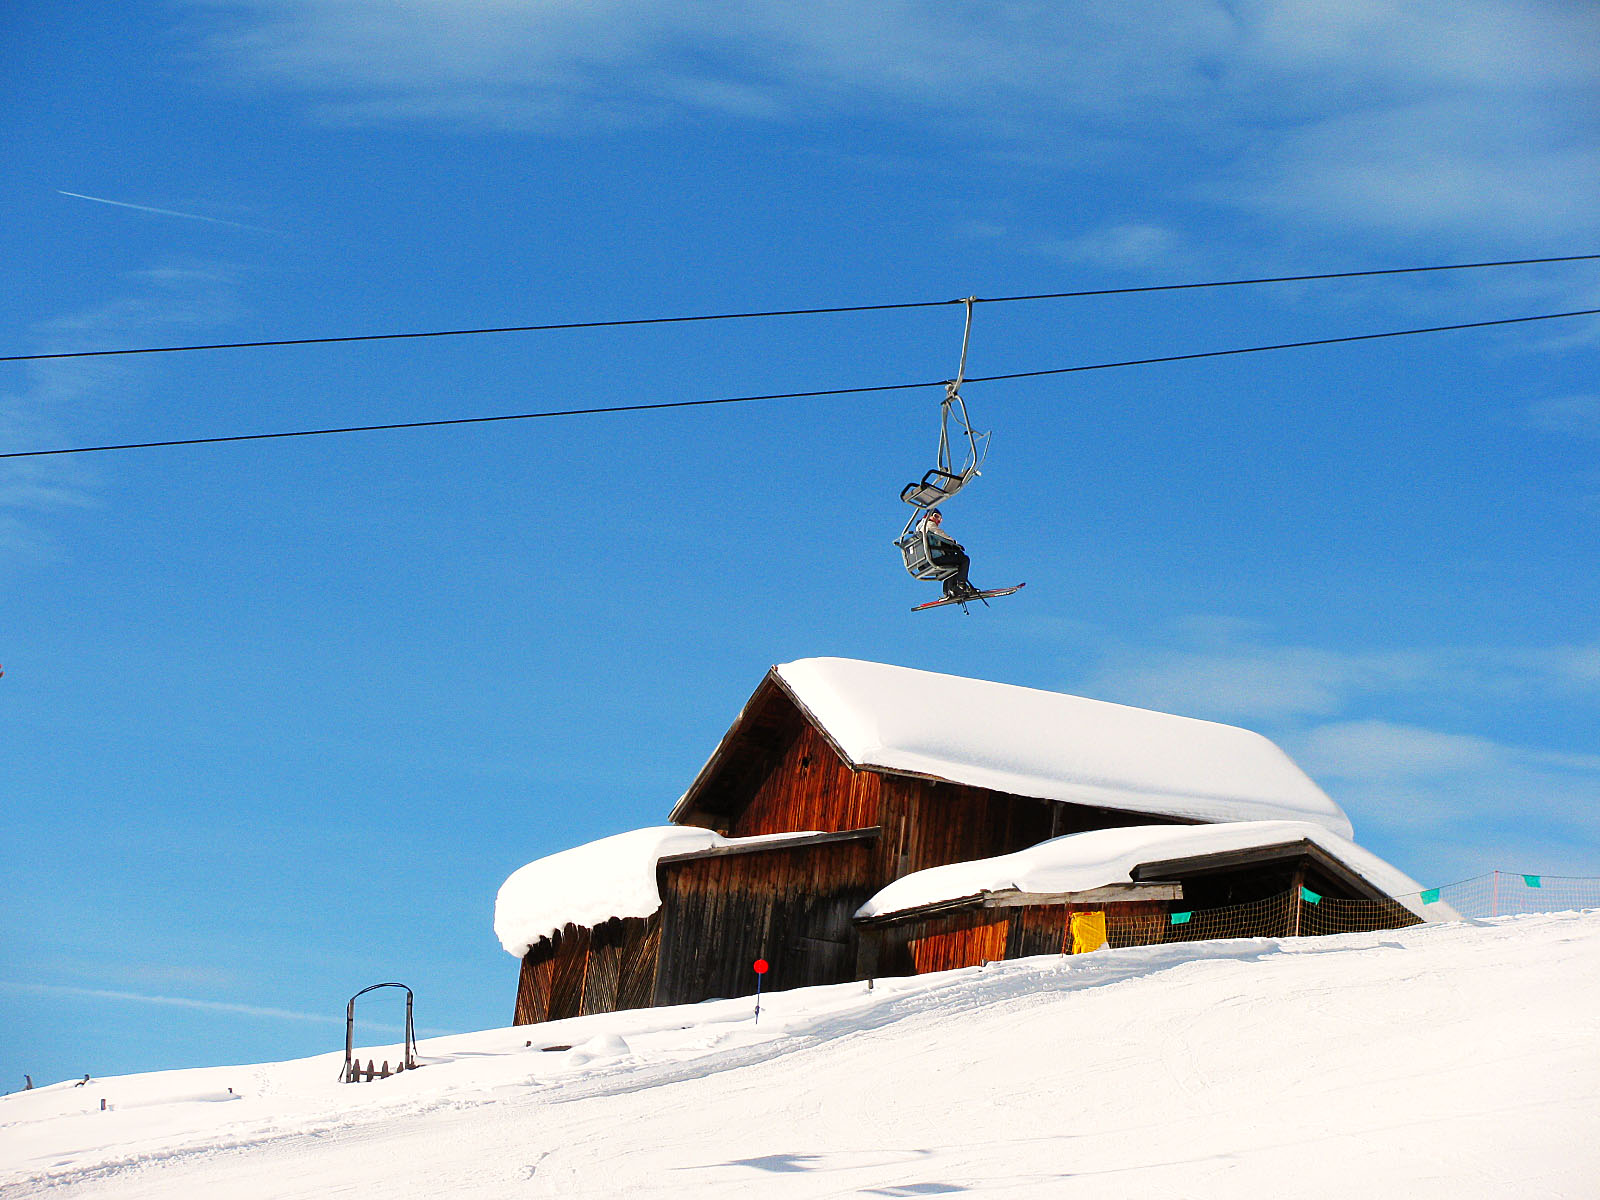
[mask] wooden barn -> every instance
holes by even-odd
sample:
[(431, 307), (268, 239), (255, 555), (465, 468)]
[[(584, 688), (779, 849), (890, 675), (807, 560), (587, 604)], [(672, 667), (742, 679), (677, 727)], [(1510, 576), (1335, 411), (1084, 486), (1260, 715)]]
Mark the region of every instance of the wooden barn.
[[(772, 964), (763, 987), (774, 990), (1072, 949), (1075, 924), (1085, 948), (1098, 912), (1103, 943), (1153, 942), (1178, 906), (1215, 907), (1284, 891), (1296, 880), (1335, 896), (1374, 897), (1419, 889), (1401, 874), (1353, 845), (1346, 814), (1271, 741), (1243, 729), (1066, 695), (855, 660), (812, 658), (771, 668), (670, 814), (671, 825), (616, 836), (530, 864), (507, 881), (497, 905), (496, 930), (507, 950), (523, 960), (514, 1019), (521, 1024), (587, 1013), (749, 994), (754, 988), (753, 959)], [(879, 894), (909, 879), (920, 888), (941, 869), (998, 862), (1042, 844), (1077, 847), (1067, 858), (1128, 836), (1167, 850), (1084, 887), (988, 887), (886, 909)], [(1183, 840), (1184, 832), (1282, 825), (1267, 839)]]

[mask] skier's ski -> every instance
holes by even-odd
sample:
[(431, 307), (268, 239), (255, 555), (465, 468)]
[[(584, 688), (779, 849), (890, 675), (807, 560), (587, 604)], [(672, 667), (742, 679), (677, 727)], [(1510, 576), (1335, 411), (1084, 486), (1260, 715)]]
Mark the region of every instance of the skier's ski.
[(970, 602), (980, 600), (986, 601), (993, 598), (1010, 595), (1024, 588), (1025, 583), (1020, 583), (1016, 586), (971, 592), (961, 597), (945, 597), (915, 606), (911, 611), (916, 612), (954, 604), (965, 605)]

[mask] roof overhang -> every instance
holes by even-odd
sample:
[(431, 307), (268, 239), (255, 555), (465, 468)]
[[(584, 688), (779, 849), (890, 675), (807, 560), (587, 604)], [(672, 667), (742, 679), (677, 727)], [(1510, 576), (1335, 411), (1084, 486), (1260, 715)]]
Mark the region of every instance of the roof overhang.
[(982, 892), (876, 916), (855, 918), (855, 925), (865, 928), (877, 928), (961, 911), (1053, 905), (1102, 905), (1143, 901), (1174, 901), (1184, 898), (1181, 883), (1136, 882), (1127, 884), (1114, 884), (1077, 891), (1043, 893), (1006, 889)]
[(1301, 839), (1272, 844), (1140, 864), (1131, 873), (1135, 880), (1171, 879), (1176, 876), (1190, 878), (1291, 859), (1305, 859), (1323, 874), (1333, 879), (1359, 898), (1377, 901), (1393, 899), (1382, 890), (1314, 841)]
[(853, 830), (800, 835), (777, 840), (764, 841), (757, 844), (737, 844), (711, 847), (706, 849), (667, 855), (658, 859), (658, 867), (730, 856), (791, 851), (843, 843), (867, 841), (880, 837), (881, 829), (877, 825)]

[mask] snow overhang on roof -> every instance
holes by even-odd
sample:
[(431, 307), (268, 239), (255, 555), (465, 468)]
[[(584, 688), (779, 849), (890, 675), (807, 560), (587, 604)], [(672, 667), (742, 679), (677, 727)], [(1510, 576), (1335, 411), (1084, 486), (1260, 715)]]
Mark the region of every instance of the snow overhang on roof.
[(1052, 692), (851, 659), (818, 658), (777, 665), (771, 673), (854, 767), (933, 778), (1012, 794), (1203, 822), (1285, 819), (1310, 821), (1346, 838), (1353, 830), (1345, 813), (1273, 741), (1237, 727)]
[(1063, 836), (1012, 854), (931, 868), (904, 876), (870, 898), (855, 914), (857, 919), (879, 919), (962, 900), (978, 900), (994, 893), (1018, 892), (1042, 895), (1083, 892), (1136, 882), (1142, 866), (1159, 863), (1171, 867), (1233, 851), (1311, 843), (1382, 895), (1392, 898), (1426, 921), (1460, 919), (1447, 905), (1422, 905), (1420, 885), (1395, 867), (1351, 841), (1316, 824), (1302, 821), (1252, 821), (1186, 826), (1139, 826), (1098, 830)]
[(538, 859), (516, 870), (501, 887), (496, 899), (494, 931), (506, 951), (520, 959), (541, 939), (555, 934), (568, 924), (591, 928), (613, 918), (648, 917), (660, 909), (661, 899), (657, 885), (657, 865), (665, 858), (722, 848), (750, 850), (818, 835), (807, 832), (730, 839), (703, 828), (663, 825), (628, 831)]

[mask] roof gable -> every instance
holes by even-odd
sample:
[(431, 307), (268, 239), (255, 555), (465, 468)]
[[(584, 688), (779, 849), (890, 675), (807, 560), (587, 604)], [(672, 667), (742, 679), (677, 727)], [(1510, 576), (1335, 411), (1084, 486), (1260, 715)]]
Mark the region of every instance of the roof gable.
[(1261, 735), (1240, 728), (1063, 694), (851, 659), (816, 658), (775, 666), (672, 814), (674, 821), (693, 810), (707, 789), (714, 789), (757, 719), (767, 721), (779, 690), (817, 727), (852, 768), (937, 779), (1010, 794), (1192, 821), (1303, 820), (1348, 838), (1352, 826), (1343, 811), (1279, 747)]

